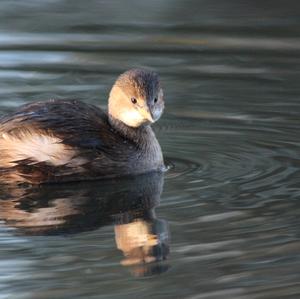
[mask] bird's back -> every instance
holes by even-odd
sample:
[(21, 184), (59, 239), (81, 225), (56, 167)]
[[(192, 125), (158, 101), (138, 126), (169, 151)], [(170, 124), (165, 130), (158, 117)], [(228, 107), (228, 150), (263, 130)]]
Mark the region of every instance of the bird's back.
[[(16, 181), (33, 182), (50, 182), (83, 179), (91, 179), (95, 177), (109, 177), (122, 168), (122, 160), (126, 159), (126, 150), (119, 145), (127, 143), (126, 139), (112, 130), (106, 114), (100, 108), (77, 101), (67, 101), (49, 100), (51, 101), (33, 103), (23, 106), (16, 112), (0, 120), (0, 177), (12, 178)], [(115, 148), (120, 146), (120, 156)]]

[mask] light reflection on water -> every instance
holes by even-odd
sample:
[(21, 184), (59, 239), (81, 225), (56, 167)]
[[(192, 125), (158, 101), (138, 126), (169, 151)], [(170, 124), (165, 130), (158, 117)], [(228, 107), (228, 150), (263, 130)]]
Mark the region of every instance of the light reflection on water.
[(158, 71), (163, 82), (166, 99), (166, 112), (155, 128), (170, 169), (165, 175), (162, 195), (162, 178), (139, 178), (122, 182), (97, 182), (86, 184), (23, 189), (0, 189), (0, 298), (190, 298), (296, 298), (300, 297), (299, 250), (300, 147), (299, 130), (300, 107), (299, 66), (299, 3), (289, 0), (284, 5), (278, 1), (253, 1), (239, 6), (235, 1), (131, 1), (129, 6), (120, 1), (40, 1), (12, 2), (4, 0), (0, 5), (0, 115), (10, 111), (25, 102), (53, 98), (76, 98), (105, 107), (110, 86), (118, 74), (131, 67), (148, 66)]

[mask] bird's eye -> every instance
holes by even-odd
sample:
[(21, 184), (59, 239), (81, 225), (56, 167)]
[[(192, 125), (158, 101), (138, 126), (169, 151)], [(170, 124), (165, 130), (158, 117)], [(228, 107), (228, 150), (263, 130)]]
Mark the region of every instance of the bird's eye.
[(136, 104), (137, 103), (137, 99), (135, 98), (131, 98), (131, 102), (134, 104)]
[(154, 103), (157, 103), (158, 99), (156, 97), (154, 100)]

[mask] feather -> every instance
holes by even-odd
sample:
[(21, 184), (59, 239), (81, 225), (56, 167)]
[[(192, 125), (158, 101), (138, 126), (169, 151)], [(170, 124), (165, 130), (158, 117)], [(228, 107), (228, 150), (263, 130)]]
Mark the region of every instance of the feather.
[(12, 179), (21, 182), (37, 183), (66, 181), (87, 180), (99, 178), (108, 178), (141, 173), (159, 168), (163, 163), (160, 148), (151, 127), (129, 128), (117, 123), (112, 127), (105, 112), (95, 106), (76, 101), (69, 101), (51, 100), (44, 102), (37, 102), (23, 106), (16, 112), (0, 120), (0, 182)]

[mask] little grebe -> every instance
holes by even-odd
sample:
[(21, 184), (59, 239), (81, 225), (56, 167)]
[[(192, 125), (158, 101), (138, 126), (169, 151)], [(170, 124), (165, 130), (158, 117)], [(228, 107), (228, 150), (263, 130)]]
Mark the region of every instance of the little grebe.
[(34, 183), (59, 182), (108, 178), (139, 174), (154, 171), (162, 171), (164, 167), (163, 157), (160, 146), (150, 125), (161, 117), (164, 107), (163, 93), (157, 74), (151, 71), (139, 69), (132, 69), (120, 75), (113, 86), (110, 93), (107, 114), (95, 106), (76, 101), (51, 100), (24, 105), (14, 113), (0, 120), (0, 182), (8, 181)]

